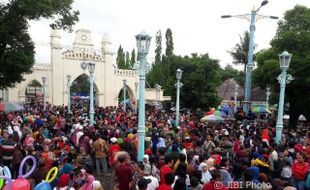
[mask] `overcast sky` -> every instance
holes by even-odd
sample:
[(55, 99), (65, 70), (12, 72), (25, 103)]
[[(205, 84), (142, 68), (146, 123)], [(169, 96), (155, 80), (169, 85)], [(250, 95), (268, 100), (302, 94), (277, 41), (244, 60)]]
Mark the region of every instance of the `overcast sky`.
[[(220, 60), (220, 64), (224, 66), (232, 62), (232, 58), (227, 51), (232, 49), (239, 40), (239, 36), (249, 29), (249, 21), (237, 18), (221, 19), (221, 15), (229, 14), (234, 15), (250, 13), (253, 7), (258, 7), (262, 1), (260, 0), (156, 0), (74, 0), (73, 8), (80, 11), (80, 21), (74, 27), (74, 29), (86, 28), (92, 31), (92, 38), (96, 49), (100, 49), (100, 42), (103, 34), (108, 33), (112, 39), (113, 47), (113, 51), (116, 52), (120, 44), (130, 52), (136, 45), (134, 36), (141, 31), (144, 30), (153, 37), (150, 50), (149, 59), (153, 59), (155, 46), (155, 37), (156, 31), (161, 30), (163, 35), (163, 44), (165, 44), (164, 35), (167, 28), (171, 28), (173, 33), (174, 47), (174, 53), (178, 55), (189, 55), (195, 52), (199, 54), (205, 53), (209, 53), (211, 58)], [(42, 20), (30, 23), (30, 32), (31, 36), (36, 44), (36, 63), (50, 63), (50, 48), (41, 44), (44, 43), (48, 44), (50, 31), (49, 25), (50, 21)], [(255, 41), (257, 45), (256, 51), (269, 47), (269, 42), (275, 35), (278, 21), (270, 19), (261, 19), (256, 22)], [(269, 3), (261, 9), (259, 13), (263, 15), (273, 15), (282, 18), (285, 11), (291, 9), (297, 4), (310, 7), (310, 0), (269, 0)], [(74, 33), (68, 33), (62, 32), (62, 45), (67, 46), (71, 46), (74, 38)]]

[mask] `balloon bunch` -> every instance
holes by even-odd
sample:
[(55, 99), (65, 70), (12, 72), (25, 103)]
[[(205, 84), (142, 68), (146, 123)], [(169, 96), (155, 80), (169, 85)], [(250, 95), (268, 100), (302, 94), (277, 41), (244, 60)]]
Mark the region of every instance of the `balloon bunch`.
[(0, 188), (1, 190), (4, 185), (4, 179), (8, 181), (7, 179), (8, 177), (11, 181), (12, 175), (11, 177), (11, 173), (8, 167), (6, 166), (5, 165), (2, 169), (2, 175), (4, 176), (0, 176)]
[[(42, 182), (35, 186), (34, 190), (52, 190), (51, 186), (50, 185), (51, 181), (52, 183), (53, 181), (56, 177), (58, 173), (58, 168), (56, 167), (54, 167), (50, 169), (47, 174), (46, 178)], [(53, 176), (52, 174), (53, 172)]]
[[(3, 190), (30, 190), (31, 186), (29, 181), (26, 179), (24, 179), (28, 177), (32, 174), (36, 167), (36, 160), (34, 156), (28, 155), (23, 159), (19, 168), (19, 175), (17, 179), (16, 180), (12, 180), (12, 176), (10, 170), (8, 169), (4, 169), (4, 176), (0, 176), (0, 178), (7, 180), (8, 183), (4, 186)], [(32, 165), (31, 169), (25, 174), (23, 174), (23, 169), (25, 165), (25, 164), (28, 159), (31, 159), (33, 164)]]
[(36, 119), (32, 116), (27, 116), (29, 117), (25, 117), (23, 120), (24, 123), (29, 123), (33, 124), (35, 120)]

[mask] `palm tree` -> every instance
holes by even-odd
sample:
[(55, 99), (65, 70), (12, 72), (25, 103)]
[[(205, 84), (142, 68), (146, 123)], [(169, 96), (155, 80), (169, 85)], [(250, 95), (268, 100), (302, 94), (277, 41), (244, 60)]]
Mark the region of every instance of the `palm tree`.
[(242, 37), (240, 34), (240, 42), (237, 44), (235, 46), (232, 51), (228, 51), (233, 58), (233, 64), (237, 65), (241, 65), (240, 64), (244, 66), (244, 74), (246, 71), (246, 67), (248, 59), (249, 41), (249, 33), (247, 30)]

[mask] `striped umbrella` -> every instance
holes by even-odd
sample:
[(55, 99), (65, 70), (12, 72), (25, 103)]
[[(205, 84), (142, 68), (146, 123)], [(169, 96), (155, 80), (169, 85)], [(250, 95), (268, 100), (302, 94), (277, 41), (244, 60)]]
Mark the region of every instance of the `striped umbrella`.
[(24, 107), (16, 103), (8, 102), (3, 102), (5, 103), (0, 103), (0, 112), (11, 112), (20, 111), (24, 109)]
[(202, 122), (206, 121), (210, 122), (219, 123), (224, 122), (224, 120), (221, 116), (213, 115), (207, 115), (202, 118), (201, 119)]
[(222, 117), (228, 117), (228, 116), (225, 112), (218, 110), (217, 110), (212, 114), (214, 115)]
[(252, 108), (252, 112), (257, 113), (267, 113), (271, 114), (271, 111), (269, 110), (264, 106), (256, 106)]

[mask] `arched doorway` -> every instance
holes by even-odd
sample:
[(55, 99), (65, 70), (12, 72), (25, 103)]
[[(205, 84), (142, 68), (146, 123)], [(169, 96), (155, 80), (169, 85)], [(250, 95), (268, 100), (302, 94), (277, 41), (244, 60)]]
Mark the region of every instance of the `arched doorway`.
[(124, 88), (121, 88), (119, 92), (117, 98), (118, 96), (118, 101), (119, 105), (124, 105), (124, 100), (126, 104), (126, 107), (129, 107), (134, 108), (135, 106), (134, 107), (135, 102), (135, 98), (133, 92), (129, 86), (127, 85), (126, 84), (125, 93), (125, 100), (124, 99)]
[(25, 100), (26, 103), (37, 103), (43, 100), (43, 89), (41, 83), (36, 80), (32, 80), (27, 86), (25, 92), (26, 97)]
[[(90, 91), (89, 76), (85, 74), (83, 74), (79, 76), (71, 83), (70, 91), (71, 95), (71, 104), (74, 105), (80, 105), (84, 106), (89, 105), (90, 97)], [(94, 97), (94, 104), (97, 105), (99, 104), (98, 93), (99, 95), (98, 89), (95, 83), (94, 84), (94, 89), (93, 87)]]

